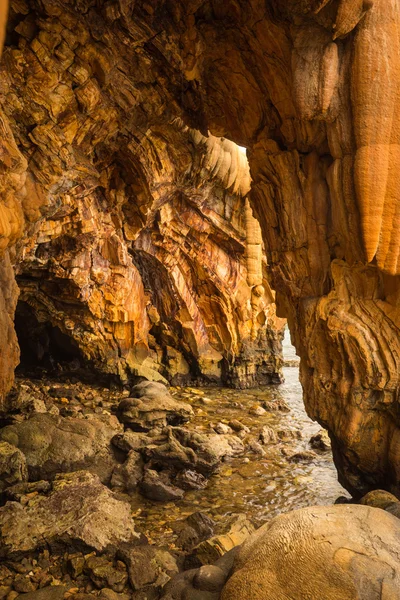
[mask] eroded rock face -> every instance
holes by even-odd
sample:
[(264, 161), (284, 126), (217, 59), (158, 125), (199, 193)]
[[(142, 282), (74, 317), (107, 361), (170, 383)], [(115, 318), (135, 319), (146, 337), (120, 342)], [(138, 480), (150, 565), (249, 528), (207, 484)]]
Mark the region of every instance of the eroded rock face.
[(382, 510), (363, 506), (336, 506), (331, 508), (323, 507), (310, 507), (279, 516), (262, 527), (246, 540), (235, 558), (233, 573), (221, 594), (221, 600), (246, 600), (250, 598), (266, 600), (285, 600), (289, 597), (298, 600), (308, 596), (317, 598), (321, 595), (328, 600), (373, 600), (380, 597), (397, 598), (400, 581), (398, 562), (400, 524), (398, 519)]
[(135, 531), (131, 517), (129, 504), (116, 499), (110, 491), (102, 484), (97, 476), (84, 471), (57, 476), (52, 485), (52, 489), (48, 496), (38, 495), (33, 502), (22, 504), (18, 502), (9, 502), (0, 509), (1, 532), (0, 541), (0, 555), (9, 557), (22, 555), (47, 546), (60, 546), (114, 553), (121, 544), (131, 544), (136, 542), (139, 536)]
[[(355, 494), (385, 486), (399, 492), (398, 374), (399, 370), (399, 218), (397, 113), (398, 67), (396, 27), (400, 18), (399, 0), (364, 2), (321, 0), (255, 2), (164, 2), (68, 5), (59, 0), (39, 4), (11, 2), (8, 43), (2, 60), (1, 83), (4, 128), (2, 189), (9, 190), (9, 201), (1, 203), (4, 217), (3, 247), (13, 244), (26, 229), (23, 255), (19, 243), (15, 257), (23, 297), (40, 319), (49, 320), (73, 337), (82, 351), (106, 370), (182, 377), (191, 369), (211, 378), (220, 377), (220, 358), (226, 359), (231, 378), (257, 380), (257, 371), (277, 372), (265, 352), (265, 336), (275, 348), (277, 340), (265, 324), (268, 292), (258, 287), (259, 270), (249, 263), (258, 256), (260, 245), (249, 240), (246, 260), (243, 245), (251, 224), (244, 222), (243, 175), (238, 153), (201, 137), (209, 130), (247, 147), (253, 183), (250, 200), (259, 219), (280, 314), (287, 316), (300, 359), (307, 412), (329, 430), (341, 479)], [(17, 360), (15, 338), (5, 368), (4, 390), (10, 383), (9, 368)], [(249, 370), (258, 353), (260, 369)]]
[(26, 459), (30, 480), (53, 479), (58, 473), (85, 469), (94, 473), (105, 483), (109, 482), (116, 463), (110, 440), (117, 434), (121, 432), (121, 426), (114, 416), (102, 416), (83, 419), (55, 416), (47, 414), (34, 414), (29, 419), (2, 429), (0, 433), (1, 440), (21, 450)]
[[(14, 258), (22, 302), (29, 306), (38, 322), (50, 324), (72, 339), (81, 355), (98, 369), (127, 378), (131, 373), (152, 379), (226, 381), (243, 386), (280, 379), (280, 345), (271, 292), (261, 254), (261, 234), (249, 226), (244, 197), (249, 189), (250, 176), (245, 155), (231, 142), (203, 136), (183, 124), (175, 95), (156, 82), (165, 68), (163, 57), (152, 66), (152, 49), (130, 50), (132, 36), (141, 40), (148, 25), (139, 23), (127, 6), (126, 21), (108, 38), (102, 34), (120, 21), (113, 9), (96, 18), (96, 33), (88, 30), (89, 14), (65, 10), (62, 4), (48, 3), (43, 14), (36, 2), (10, 5), (9, 32), (20, 40), (5, 47), (1, 72), (1, 102), (4, 107), (4, 155), (10, 155), (4, 186), (11, 198), (6, 218), (18, 212), (13, 228), (4, 222), (4, 247), (11, 245), (25, 233)], [(54, 350), (48, 341), (41, 339), (37, 353), (50, 358)], [(31, 330), (21, 335), (46, 337), (47, 333)], [(11, 356), (9, 372), (18, 359)], [(251, 248), (252, 258), (246, 257), (247, 248)]]

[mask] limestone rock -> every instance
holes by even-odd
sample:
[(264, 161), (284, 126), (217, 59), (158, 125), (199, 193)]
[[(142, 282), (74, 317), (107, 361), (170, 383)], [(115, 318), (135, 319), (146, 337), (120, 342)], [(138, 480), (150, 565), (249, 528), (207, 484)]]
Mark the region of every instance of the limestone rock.
[(146, 382), (150, 385), (137, 389), (133, 388), (132, 393), (135, 394), (132, 398), (127, 398), (121, 401), (118, 407), (118, 415), (121, 422), (138, 431), (148, 431), (156, 427), (164, 427), (170, 424), (180, 424), (185, 422), (193, 415), (193, 411), (190, 405), (174, 400), (165, 386), (156, 383)]
[(116, 462), (113, 455), (110, 442), (112, 438), (120, 429), (120, 425), (115, 417), (100, 416), (84, 419), (79, 419), (68, 417), (59, 417), (46, 414), (33, 414), (30, 418), (20, 423), (8, 426), (0, 430), (0, 439), (15, 445), (25, 456), (30, 480), (53, 479), (57, 473), (83, 469), (89, 470), (99, 475), (102, 481), (107, 482), (110, 478)]
[(178, 471), (187, 470), (193, 470), (209, 477), (219, 466), (223, 458), (241, 455), (244, 451), (244, 446), (241, 440), (233, 435), (206, 434), (194, 432), (181, 427), (170, 427), (165, 430), (167, 434), (167, 442), (160, 445), (152, 445), (147, 447), (145, 452), (148, 459), (155, 463), (170, 469), (174, 469)]
[(132, 449), (128, 455), (126, 460), (123, 464), (115, 466), (111, 480), (111, 488), (118, 488), (127, 491), (128, 493), (134, 491), (143, 477), (143, 461), (140, 454)]
[[(13, 324), (17, 296), (15, 272), (21, 293), (18, 314), (24, 304), (37, 322), (19, 329), (20, 337), (36, 338), (49, 362), (58, 346), (54, 339), (54, 329), (74, 343), (74, 351), (101, 370), (128, 380), (132, 374), (184, 382), (194, 378), (245, 386), (281, 380), (280, 336), (272, 289), (276, 291), (277, 311), (288, 319), (298, 355), (307, 413), (329, 431), (341, 481), (357, 496), (384, 485), (397, 494), (400, 489), (400, 424), (398, 407), (400, 358), (399, 276), (400, 227), (398, 109), (399, 76), (397, 30), (400, 19), (397, 0), (270, 1), (266, 12), (264, 0), (208, 3), (199, 10), (198, 1), (130, 3), (128, 9), (116, 3), (82, 5), (56, 0), (44, 4), (12, 2), (0, 76), (1, 129), (0, 278), (0, 393), (4, 410), (19, 354)], [(266, 260), (262, 257), (260, 235), (251, 216), (259, 219)], [(237, 145), (247, 148), (250, 172)], [(248, 202), (243, 196), (249, 185), (249, 171), (252, 179)]]
[(129, 504), (115, 499), (112, 493), (102, 484), (97, 476), (87, 472), (81, 471), (56, 477), (52, 485), (52, 492), (47, 496), (39, 495), (23, 506), (17, 502), (9, 502), (0, 509), (0, 555), (11, 557), (31, 552), (38, 548), (62, 546), (92, 549), (101, 552), (114, 552), (121, 543), (135, 543), (139, 536), (135, 531), (131, 517)]
[(66, 587), (62, 585), (55, 585), (53, 586), (49, 586), (39, 589), (35, 591), (21, 594), (17, 597), (21, 600), (63, 600), (66, 591)]
[(128, 568), (129, 580), (132, 586), (135, 591), (140, 590), (149, 586), (160, 587), (166, 584), (170, 578), (178, 572), (178, 567), (175, 559), (169, 552), (149, 546), (139, 546), (126, 551), (122, 551), (122, 557)]
[(24, 454), (17, 448), (5, 442), (0, 442), (0, 492), (6, 488), (27, 480), (28, 476), (28, 471)]
[(146, 469), (144, 476), (140, 484), (140, 488), (143, 495), (153, 501), (166, 502), (180, 500), (184, 494), (183, 490), (173, 485), (169, 473), (165, 472), (158, 473), (157, 471), (150, 469)]
[(301, 600), (307, 596), (315, 598), (322, 596), (328, 600), (372, 600), (384, 594), (395, 599), (398, 595), (400, 576), (397, 556), (400, 549), (400, 521), (383, 511), (363, 506), (338, 505), (333, 507), (312, 507), (298, 510), (272, 519), (248, 538), (240, 549), (234, 563), (233, 572), (221, 594), (221, 600), (262, 600), (285, 600), (289, 597), (295, 600)]

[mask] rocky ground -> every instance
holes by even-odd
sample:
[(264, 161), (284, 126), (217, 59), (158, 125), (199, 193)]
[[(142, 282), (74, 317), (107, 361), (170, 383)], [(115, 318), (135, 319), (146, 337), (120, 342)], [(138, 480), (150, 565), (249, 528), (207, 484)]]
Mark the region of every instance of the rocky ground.
[[(315, 460), (329, 449), (329, 440), (323, 432), (314, 436), (307, 450), (298, 451), (298, 440), (303, 436), (299, 429), (270, 427), (274, 415), (288, 414), (289, 407), (278, 393), (267, 401), (256, 395), (244, 397), (242, 402), (233, 401), (228, 390), (218, 392), (222, 404), (215, 404), (210, 391), (191, 388), (167, 388), (162, 384), (144, 381), (128, 389), (67, 379), (62, 382), (44, 378), (37, 380), (20, 377), (13, 392), (15, 405), (23, 406), (6, 417), (0, 430), (0, 559), (0, 599), (13, 600), (20, 594), (29, 594), (27, 600), (55, 600), (72, 597), (78, 600), (98, 596), (106, 600), (151, 599), (161, 598), (167, 583), (180, 572), (185, 572), (207, 574), (211, 564), (218, 560), (227, 570), (233, 555), (230, 551), (254, 531), (254, 524), (245, 515), (219, 508), (215, 513), (199, 510), (189, 501), (194, 490), (206, 494), (210, 478), (217, 477), (229, 484), (231, 476), (238, 473), (245, 480), (268, 449), (294, 467)], [(222, 403), (222, 394), (226, 395), (230, 410)], [(222, 499), (227, 487), (221, 483), (220, 492)]]

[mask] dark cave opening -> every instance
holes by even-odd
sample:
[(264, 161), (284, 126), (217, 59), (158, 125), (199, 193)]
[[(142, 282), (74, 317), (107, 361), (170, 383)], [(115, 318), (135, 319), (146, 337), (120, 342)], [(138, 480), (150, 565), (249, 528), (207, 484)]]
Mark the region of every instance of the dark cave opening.
[(40, 322), (32, 309), (27, 302), (18, 301), (15, 317), (15, 327), (20, 348), (20, 363), (17, 368), (17, 372), (31, 371), (35, 369), (45, 369), (51, 371), (59, 369), (61, 365), (67, 365), (71, 370), (79, 369), (84, 360), (78, 346), (74, 340), (48, 321)]

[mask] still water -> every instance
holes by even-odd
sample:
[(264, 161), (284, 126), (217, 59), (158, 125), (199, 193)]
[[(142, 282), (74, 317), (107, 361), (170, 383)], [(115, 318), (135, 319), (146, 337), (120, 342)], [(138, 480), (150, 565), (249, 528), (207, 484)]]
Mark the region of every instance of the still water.
[[(293, 463), (288, 458), (299, 451), (310, 450), (309, 438), (320, 430), (320, 426), (309, 419), (304, 409), (297, 365), (284, 368), (285, 384), (248, 390), (234, 390), (226, 388), (171, 388), (175, 397), (191, 404), (196, 416), (186, 427), (211, 434), (211, 425), (220, 422), (227, 423), (235, 418), (251, 429), (250, 437), (257, 440), (262, 427), (266, 425), (276, 431), (300, 432), (287, 441), (263, 446), (266, 455), (262, 456), (249, 450), (244, 457), (230, 459), (223, 464), (219, 472), (212, 476), (206, 489), (187, 492), (182, 500), (176, 503), (156, 504), (139, 497), (132, 501), (136, 527), (145, 533), (156, 543), (173, 543), (174, 535), (170, 526), (173, 522), (199, 510), (205, 512), (223, 527), (233, 514), (245, 514), (257, 527), (279, 513), (310, 505), (332, 504), (339, 495), (348, 495), (339, 484), (330, 452), (320, 453), (310, 462)], [(282, 400), (290, 407), (290, 412), (275, 411), (256, 416), (249, 412), (263, 402)], [(287, 332), (284, 342), (284, 356), (293, 365), (297, 359)]]

